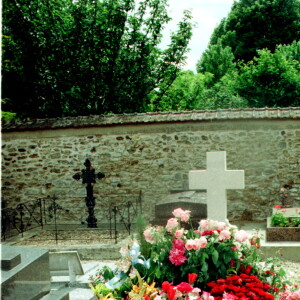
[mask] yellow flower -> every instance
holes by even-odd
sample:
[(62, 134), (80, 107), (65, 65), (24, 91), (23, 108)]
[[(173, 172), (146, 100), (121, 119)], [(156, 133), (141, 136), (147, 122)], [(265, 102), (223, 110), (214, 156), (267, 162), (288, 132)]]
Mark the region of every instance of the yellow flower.
[(141, 289), (142, 288), (136, 285), (133, 285), (132, 288), (132, 292), (138, 294), (140, 291)]
[(151, 285), (146, 284), (148, 283), (144, 283), (146, 286), (146, 294), (149, 295), (150, 295), (156, 292), (157, 290), (155, 287), (155, 282), (152, 282)]

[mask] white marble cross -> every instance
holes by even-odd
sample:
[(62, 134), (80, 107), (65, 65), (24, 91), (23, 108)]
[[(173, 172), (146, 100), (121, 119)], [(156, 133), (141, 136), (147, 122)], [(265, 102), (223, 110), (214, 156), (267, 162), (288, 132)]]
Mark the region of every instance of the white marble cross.
[(193, 190), (206, 189), (207, 191), (207, 218), (212, 220), (223, 221), (223, 222), (227, 221), (227, 206), (226, 189), (244, 189), (244, 170), (226, 170), (226, 151), (220, 151), (218, 152), (207, 152), (207, 170), (193, 170), (189, 172), (189, 189)]

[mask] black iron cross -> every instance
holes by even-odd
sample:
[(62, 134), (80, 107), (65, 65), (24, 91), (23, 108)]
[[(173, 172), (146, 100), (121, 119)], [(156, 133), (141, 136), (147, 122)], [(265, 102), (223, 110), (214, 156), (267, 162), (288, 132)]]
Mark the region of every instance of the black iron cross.
[(86, 186), (87, 196), (85, 199), (89, 214), (87, 218), (88, 228), (96, 228), (97, 226), (97, 220), (95, 216), (94, 217), (95, 198), (93, 195), (93, 183), (96, 183), (96, 179), (101, 179), (105, 177), (105, 174), (104, 174), (100, 172), (96, 174), (94, 169), (91, 165), (90, 159), (86, 159), (85, 163), (84, 164), (86, 168), (87, 169), (82, 169), (81, 174), (79, 173), (76, 174), (72, 177), (76, 180), (78, 180), (82, 179), (82, 183), (87, 185)]

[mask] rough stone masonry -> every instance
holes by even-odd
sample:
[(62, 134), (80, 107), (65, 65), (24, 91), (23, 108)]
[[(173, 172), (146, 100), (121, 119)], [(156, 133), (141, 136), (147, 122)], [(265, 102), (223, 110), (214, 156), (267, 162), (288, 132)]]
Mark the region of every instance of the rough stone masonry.
[(280, 203), (279, 188), (290, 180), (294, 183), (291, 193), (299, 207), (300, 200), (300, 108), (275, 108), (273, 109), (256, 109), (153, 113), (82, 117), (11, 122), (2, 124), (2, 198), (11, 206), (23, 201), (49, 196), (57, 196), (60, 204), (65, 210), (66, 222), (77, 222), (86, 218), (86, 210), (84, 200), (86, 190), (72, 179), (73, 174), (80, 171), (80, 167), (85, 158), (89, 160), (107, 176), (100, 183), (94, 186), (94, 194), (96, 198), (95, 214), (100, 224), (105, 218), (105, 208), (109, 204), (129, 200), (133, 201), (142, 190), (143, 209), (149, 219), (153, 219), (155, 203), (168, 195), (170, 190), (188, 190), (188, 174), (190, 170), (206, 169), (206, 151), (227, 151), (227, 168), (245, 170), (245, 190), (231, 190), (227, 192), (229, 221), (246, 220), (263, 221), (269, 216), (273, 205)]

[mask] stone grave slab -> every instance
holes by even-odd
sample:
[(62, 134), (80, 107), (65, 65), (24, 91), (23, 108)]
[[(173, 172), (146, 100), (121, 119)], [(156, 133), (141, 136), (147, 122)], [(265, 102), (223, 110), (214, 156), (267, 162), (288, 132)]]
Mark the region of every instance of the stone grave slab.
[(50, 252), (49, 262), (50, 266), (50, 270), (51, 276), (69, 276), (70, 283), (75, 283), (76, 279), (76, 275), (84, 275), (84, 273), (79, 256), (77, 251), (58, 251), (56, 252)]
[(12, 252), (8, 252), (10, 253), (5, 253), (1, 259), (1, 270), (8, 271), (12, 269), (21, 263), (21, 254), (16, 253)]
[(215, 152), (206, 152), (207, 162), (207, 170), (193, 170), (189, 172), (189, 190), (199, 190), (203, 189), (207, 190), (207, 215), (208, 219), (227, 222), (227, 202), (226, 189), (244, 189), (244, 170), (227, 170), (226, 157), (226, 151), (219, 151)]
[(155, 206), (155, 219), (150, 223), (153, 225), (157, 225), (166, 226), (168, 219), (175, 217), (172, 213), (175, 209), (180, 208), (184, 210), (191, 210), (191, 220), (194, 226), (202, 219), (206, 218), (207, 216), (206, 193), (199, 191), (178, 191), (172, 192), (157, 204)]
[[(0, 299), (7, 300), (19, 299), (34, 300), (39, 299), (50, 291), (50, 282), (49, 259), (48, 251), (34, 248), (1, 245), (1, 261), (2, 265), (1, 274), (1, 280), (2, 298)], [(4, 270), (3, 267), (3, 261), (4, 263)]]

